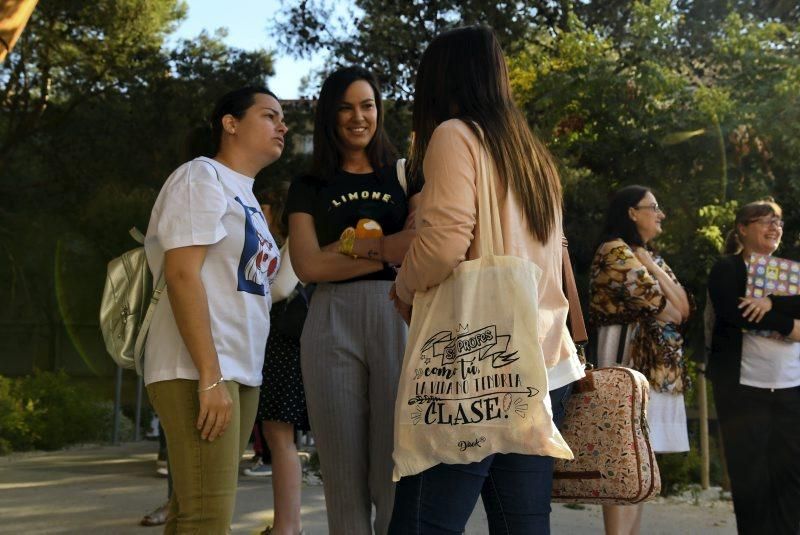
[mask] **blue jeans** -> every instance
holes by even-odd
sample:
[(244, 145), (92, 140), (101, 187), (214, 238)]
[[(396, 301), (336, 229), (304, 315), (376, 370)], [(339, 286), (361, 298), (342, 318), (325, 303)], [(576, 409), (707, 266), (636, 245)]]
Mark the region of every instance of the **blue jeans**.
[[(493, 454), (478, 462), (458, 465), (440, 464), (413, 476), (404, 477), (397, 483), (393, 513), (389, 530), (389, 535), (432, 535), (462, 533), (480, 494), (487, 514), (490, 535), (505, 534), (549, 534), (550, 501), (552, 488), (553, 457), (512, 454)], [(560, 427), (572, 388), (570, 384), (550, 392), (554, 422)]]

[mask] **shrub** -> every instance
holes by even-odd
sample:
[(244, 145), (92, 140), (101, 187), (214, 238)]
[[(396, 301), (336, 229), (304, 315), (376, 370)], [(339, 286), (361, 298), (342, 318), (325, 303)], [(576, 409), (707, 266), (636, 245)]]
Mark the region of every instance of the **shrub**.
[(32, 411), (28, 419), (28, 425), (34, 440), (34, 448), (48, 450), (59, 449), (69, 444), (90, 441), (95, 438), (95, 423), (103, 417), (95, 395), (84, 387), (80, 387), (62, 371), (53, 373), (36, 371), (33, 375), (22, 378), (18, 386), (19, 397), (24, 404), (31, 406)]
[[(105, 442), (111, 439), (113, 430), (114, 408), (114, 403), (109, 400), (95, 402), (95, 408), (99, 416), (84, 441), (99, 442)], [(121, 414), (118, 432), (118, 439), (122, 442), (134, 440), (135, 425), (131, 418), (127, 417), (125, 414)]]
[(0, 456), (15, 450), (32, 448), (32, 437), (26, 421), (26, 408), (20, 400), (14, 394), (14, 384), (10, 379), (0, 376)]
[(681, 453), (657, 454), (657, 460), (661, 475), (662, 489), (662, 495), (671, 495), (679, 492), (689, 485), (699, 483), (701, 470), (701, 459), (698, 449), (693, 447), (689, 452)]
[[(62, 371), (54, 373), (37, 371), (32, 375), (13, 380), (0, 376), (0, 454), (31, 449), (55, 450), (76, 443), (108, 441), (111, 437), (113, 422), (113, 402), (100, 400), (92, 390), (77, 383)], [(133, 424), (129, 418), (122, 416), (120, 422), (120, 439), (125, 440), (133, 438)]]

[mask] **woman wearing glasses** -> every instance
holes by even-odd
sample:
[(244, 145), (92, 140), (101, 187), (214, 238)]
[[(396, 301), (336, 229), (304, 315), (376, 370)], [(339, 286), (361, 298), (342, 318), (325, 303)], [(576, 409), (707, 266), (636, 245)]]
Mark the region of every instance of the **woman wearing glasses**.
[[(659, 207), (653, 192), (644, 187), (634, 185), (619, 189), (611, 199), (602, 243), (597, 250), (591, 268), (590, 299), (590, 319), (598, 329), (598, 366), (603, 367), (621, 365), (633, 368), (644, 374), (650, 381), (650, 404), (648, 410), (651, 445), (657, 453), (689, 451), (689, 446), (683, 395), (688, 384), (684, 362), (682, 329), (691, 311), (690, 298), (664, 260), (649, 247), (648, 243), (662, 232), (661, 224), (665, 216)], [(629, 535), (640, 533), (643, 504), (625, 506), (603, 506), (606, 533)]]
[[(800, 384), (800, 319), (800, 296), (769, 296), (757, 299), (745, 297), (747, 274), (746, 262), (753, 253), (771, 256), (779, 245), (783, 232), (782, 209), (773, 201), (757, 201), (744, 206), (737, 212), (733, 229), (728, 237), (723, 257), (716, 262), (709, 275), (708, 288), (715, 315), (707, 375), (712, 379), (716, 409), (722, 432), (739, 534), (763, 533), (796, 535), (800, 529)], [(759, 335), (756, 330), (777, 331), (781, 336), (772, 338)]]

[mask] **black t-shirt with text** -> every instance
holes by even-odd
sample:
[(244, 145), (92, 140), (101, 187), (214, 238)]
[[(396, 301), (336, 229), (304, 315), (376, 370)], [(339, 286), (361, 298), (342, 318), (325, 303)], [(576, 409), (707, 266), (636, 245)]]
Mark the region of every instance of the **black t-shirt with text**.
[[(337, 240), (346, 227), (355, 227), (359, 219), (372, 219), (380, 224), (386, 236), (399, 232), (403, 229), (408, 210), (406, 195), (399, 183), (395, 165), (390, 165), (371, 173), (355, 174), (340, 170), (329, 180), (323, 180), (313, 176), (307, 175), (294, 179), (289, 190), (286, 208), (288, 214), (299, 212), (312, 214), (320, 248)], [(358, 280), (394, 280), (396, 272), (388, 265), (381, 271), (341, 282), (350, 282)]]

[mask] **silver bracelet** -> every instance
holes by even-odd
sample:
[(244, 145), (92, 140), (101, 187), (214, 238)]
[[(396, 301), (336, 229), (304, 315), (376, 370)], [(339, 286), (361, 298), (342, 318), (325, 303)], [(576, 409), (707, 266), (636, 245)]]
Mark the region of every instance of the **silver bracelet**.
[(197, 392), (200, 393), (209, 391), (213, 389), (219, 385), (224, 381), (224, 377), (220, 375), (220, 377), (217, 381), (206, 387), (202, 388), (198, 388)]

